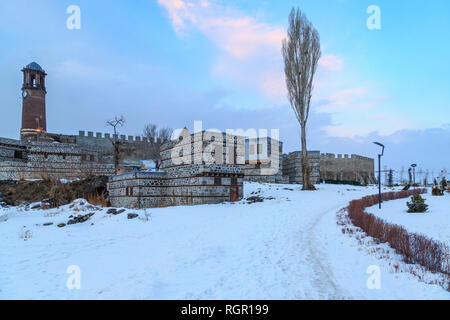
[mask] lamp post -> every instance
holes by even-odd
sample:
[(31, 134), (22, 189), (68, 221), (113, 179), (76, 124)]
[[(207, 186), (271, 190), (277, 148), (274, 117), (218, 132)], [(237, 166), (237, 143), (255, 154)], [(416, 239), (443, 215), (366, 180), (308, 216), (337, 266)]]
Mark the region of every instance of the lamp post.
[(411, 166), (413, 169), (413, 185), (414, 189), (416, 188), (415, 185), (415, 169), (417, 166), (417, 164), (411, 164)]
[(381, 158), (384, 154), (384, 150), (385, 146), (382, 144), (378, 142), (372, 142), (375, 144), (383, 148), (381, 154), (378, 154), (378, 176), (379, 194), (379, 207), (381, 210), (381, 204), (382, 200), (381, 193)]

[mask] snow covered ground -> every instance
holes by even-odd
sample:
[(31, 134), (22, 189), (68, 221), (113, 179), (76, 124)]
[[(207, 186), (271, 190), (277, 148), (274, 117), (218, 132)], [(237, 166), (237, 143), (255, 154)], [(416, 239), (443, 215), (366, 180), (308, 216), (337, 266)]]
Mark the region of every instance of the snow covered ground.
[(447, 193), (443, 196), (432, 196), (429, 189), (429, 193), (422, 195), (425, 199), (425, 203), (429, 205), (427, 213), (408, 213), (406, 203), (411, 198), (390, 201), (383, 204), (383, 209), (379, 210), (378, 205), (366, 209), (366, 211), (379, 217), (390, 223), (401, 225), (405, 227), (409, 231), (423, 234), (450, 245), (450, 194)]
[[(377, 192), (376, 187), (359, 187), (336, 185), (320, 185), (317, 192), (302, 192), (298, 185), (278, 185), (245, 183), (245, 197), (258, 196), (271, 199), (249, 204), (244, 200), (240, 202), (188, 207), (175, 207), (141, 210), (127, 210), (119, 215), (106, 214), (106, 208), (95, 209), (82, 201), (58, 209), (40, 210), (25, 210), (17, 207), (0, 209), (0, 299), (325, 299), (450, 299), (450, 294), (439, 286), (426, 284), (409, 273), (393, 271), (392, 262), (400, 259), (392, 254), (388, 260), (371, 251), (375, 246), (362, 246), (356, 238), (343, 233), (336, 221), (336, 213), (351, 200)], [(370, 265), (380, 269), (380, 289), (368, 289), (367, 282)], [(68, 221), (70, 215), (85, 214), (95, 212), (88, 221), (59, 228), (57, 224)], [(73, 275), (70, 265), (80, 269), (80, 289), (69, 289), (66, 284)], [(127, 219), (127, 213), (137, 213), (139, 218)]]

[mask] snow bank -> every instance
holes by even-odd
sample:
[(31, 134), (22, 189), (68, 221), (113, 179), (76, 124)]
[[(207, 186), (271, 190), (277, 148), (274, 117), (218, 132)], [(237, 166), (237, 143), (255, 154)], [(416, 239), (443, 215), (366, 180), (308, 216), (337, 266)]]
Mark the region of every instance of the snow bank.
[[(69, 205), (54, 209), (43, 210), (26, 207), (9, 207), (0, 209), (0, 215), (7, 215), (7, 220), (0, 223), (0, 299), (387, 299), (427, 299), (449, 299), (450, 295), (438, 286), (426, 285), (410, 275), (393, 274), (389, 268), (342, 233), (336, 223), (336, 212), (347, 206), (350, 200), (376, 193), (376, 187), (359, 187), (335, 185), (318, 185), (318, 191), (300, 191), (301, 186), (251, 183), (245, 183), (245, 198), (256, 196), (264, 198), (263, 202), (249, 203), (245, 200), (235, 203), (194, 206), (185, 206), (140, 210), (118, 209), (115, 213), (108, 213), (108, 208), (93, 207), (80, 199)], [(379, 264), (383, 276), (382, 289), (373, 291), (367, 288), (367, 266)], [(74, 266), (79, 267), (81, 289), (70, 289), (67, 284)], [(58, 227), (79, 215), (90, 215), (87, 221)], [(128, 219), (128, 213), (138, 213), (138, 218)]]

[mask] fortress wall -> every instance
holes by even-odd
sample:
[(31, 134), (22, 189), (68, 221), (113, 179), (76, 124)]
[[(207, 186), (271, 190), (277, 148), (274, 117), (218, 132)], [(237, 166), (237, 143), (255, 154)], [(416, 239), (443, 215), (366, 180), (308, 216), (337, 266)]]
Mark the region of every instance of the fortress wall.
[(106, 164), (99, 164), (99, 154), (93, 151), (80, 148), (73, 144), (53, 143), (33, 142), (25, 145), (19, 145), (22, 150), (26, 150), (26, 159), (15, 159), (16, 161), (9, 159), (6, 161), (0, 161), (0, 180), (42, 179), (46, 178), (59, 179), (70, 179), (81, 178), (93, 175), (111, 175), (115, 173), (114, 166)]
[[(295, 183), (302, 184), (302, 155), (301, 151), (296, 151), (288, 154), (283, 155), (283, 166), (282, 168), (283, 176), (287, 176), (289, 180), (289, 183)], [(320, 151), (308, 151), (308, 156), (309, 164), (312, 169), (311, 174), (311, 182), (315, 184), (320, 183), (320, 174), (321, 170), (320, 161)]]
[(245, 142), (243, 137), (230, 135), (225, 133), (209, 132), (203, 131), (195, 134), (189, 134), (178, 140), (169, 141), (161, 146), (161, 153), (162, 161), (161, 168), (169, 168), (175, 166), (191, 164), (213, 163), (220, 164), (239, 164), (244, 165), (245, 161)]
[[(103, 155), (104, 161), (111, 163), (113, 162), (112, 154), (114, 153), (113, 149), (112, 140), (116, 137), (108, 133), (90, 132), (80, 131), (76, 139), (76, 144), (81, 147), (97, 151)], [(121, 154), (121, 162), (134, 162), (138, 160), (150, 159), (152, 156), (150, 148), (150, 144), (158, 141), (150, 141), (146, 138), (139, 136), (130, 136), (120, 135), (118, 139), (124, 143), (121, 146), (122, 149)]]
[(374, 172), (374, 159), (354, 154), (349, 155), (345, 154), (345, 155), (340, 154), (336, 155), (327, 153), (320, 155), (321, 179), (326, 180), (357, 181), (362, 184), (375, 183)]
[(20, 141), (11, 139), (1, 138), (0, 139), (0, 161), (25, 161), (27, 157), (27, 153), (25, 145), (23, 145)]
[(113, 165), (91, 163), (63, 162), (29, 162), (7, 161), (0, 161), (0, 180), (12, 180), (35, 179), (68, 179), (85, 178), (92, 175), (102, 175), (109, 176), (114, 174), (115, 170)]
[[(87, 133), (84, 131), (79, 131), (78, 137), (76, 136), (77, 145), (89, 147), (95, 150), (108, 150), (112, 149), (111, 140), (115, 138), (113, 134), (87, 131)], [(147, 138), (139, 136), (133, 136), (119, 135), (118, 137), (120, 141), (122, 141), (131, 144), (141, 145), (151, 143)]]
[[(226, 156), (226, 146), (236, 146), (236, 154), (243, 157), (244, 151), (240, 146), (239, 139), (227, 134), (202, 132), (190, 135), (186, 130), (184, 138), (167, 142), (162, 147), (161, 155), (163, 160), (161, 167), (165, 170), (158, 172), (151, 172), (141, 171), (110, 177), (109, 185), (110, 197), (112, 205), (134, 208), (140, 208), (164, 206), (218, 203), (226, 201), (236, 201), (243, 198), (243, 164), (226, 164), (222, 162)], [(203, 153), (208, 153), (211, 158), (203, 158)]]
[[(148, 172), (142, 171), (124, 174), (111, 177), (108, 186), (112, 206), (118, 207), (141, 208), (182, 205), (189, 205), (219, 203), (226, 201), (236, 201), (242, 199), (243, 195), (243, 175), (240, 166), (230, 165), (207, 164), (205, 165), (198, 165), (178, 166), (166, 171), (156, 172)], [(232, 190), (235, 190), (234, 197)]]
[(283, 143), (269, 137), (258, 138), (246, 139), (245, 152), (245, 160), (246, 164), (244, 168), (245, 178), (244, 176), (245, 181), (275, 183), (288, 183), (288, 178), (283, 176), (283, 160), (282, 147)]

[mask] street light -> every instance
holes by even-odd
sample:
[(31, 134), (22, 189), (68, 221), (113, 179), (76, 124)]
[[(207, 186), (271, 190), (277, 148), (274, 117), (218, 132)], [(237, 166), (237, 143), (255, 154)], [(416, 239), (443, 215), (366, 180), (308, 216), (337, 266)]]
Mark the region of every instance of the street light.
[(417, 164), (411, 164), (411, 166), (413, 169), (413, 186), (415, 190), (415, 169), (417, 166)]
[(382, 144), (378, 142), (372, 142), (375, 144), (383, 148), (381, 154), (378, 154), (378, 176), (379, 194), (379, 207), (381, 210), (381, 204), (382, 200), (381, 193), (381, 158), (384, 154), (384, 150), (385, 146)]

